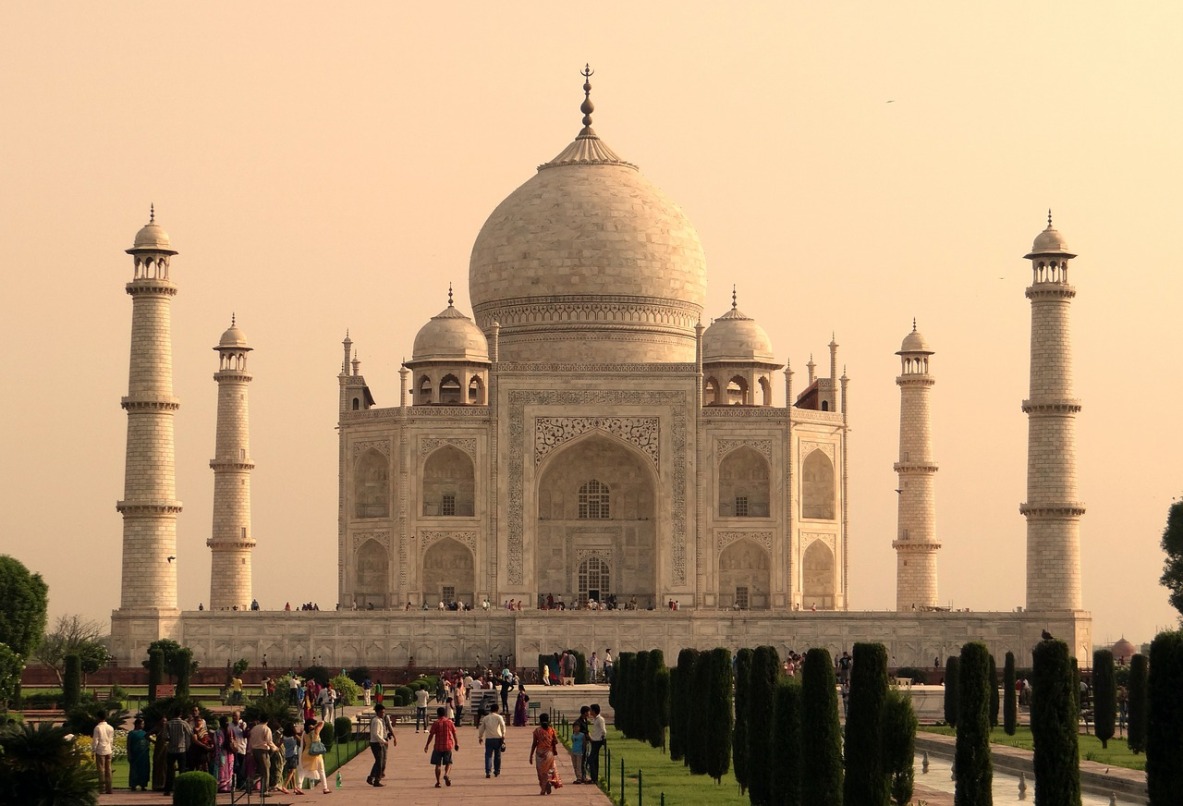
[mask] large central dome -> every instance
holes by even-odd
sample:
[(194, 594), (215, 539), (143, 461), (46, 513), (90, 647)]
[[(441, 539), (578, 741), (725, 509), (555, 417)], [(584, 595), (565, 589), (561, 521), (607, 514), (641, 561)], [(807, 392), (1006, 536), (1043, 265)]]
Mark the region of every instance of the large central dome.
[(479, 325), (487, 331), (495, 320), (501, 325), (499, 361), (589, 363), (693, 362), (695, 358), (695, 324), (700, 320), (705, 296), (705, 258), (697, 234), (680, 207), (602, 142), (590, 127), (590, 101), (584, 101), (585, 125), (577, 139), (502, 202), (483, 225), (471, 253), (469, 282), (474, 314)]

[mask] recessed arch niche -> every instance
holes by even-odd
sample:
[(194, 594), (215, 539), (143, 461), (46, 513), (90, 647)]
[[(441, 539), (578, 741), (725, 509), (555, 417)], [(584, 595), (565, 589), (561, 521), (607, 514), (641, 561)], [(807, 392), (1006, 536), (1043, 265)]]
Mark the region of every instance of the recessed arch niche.
[(360, 609), (372, 604), (375, 608), (387, 606), (387, 596), (389, 584), (389, 559), (387, 550), (378, 541), (371, 539), (364, 542), (355, 555), (355, 588), (353, 600)]
[(770, 467), (765, 457), (753, 448), (745, 446), (729, 452), (719, 464), (719, 480), (718, 513), (720, 517), (770, 517)]
[(812, 519), (833, 520), (835, 516), (835, 472), (833, 463), (823, 450), (819, 448), (812, 451), (806, 458), (802, 466), (802, 517)]
[(768, 609), (770, 605), (771, 568), (767, 550), (750, 539), (740, 539), (725, 548), (719, 557), (719, 586), (718, 595), (721, 608)]
[(821, 610), (833, 610), (836, 586), (834, 554), (824, 541), (818, 540), (808, 546), (803, 556), (802, 569), (803, 607)]
[(371, 448), (361, 455), (356, 464), (354, 484), (354, 498), (355, 518), (384, 518), (389, 516), (389, 503), (390, 497), (388, 460), (380, 451)]
[(474, 516), (475, 486), (475, 473), (473, 461), (467, 453), (452, 445), (446, 445), (431, 453), (424, 465), (422, 489), (423, 516), (470, 517)]
[(424, 599), (430, 606), (441, 601), (459, 601), (472, 605), (475, 588), (474, 560), (471, 550), (460, 542), (452, 538), (443, 538), (430, 545), (424, 554), (422, 573)]

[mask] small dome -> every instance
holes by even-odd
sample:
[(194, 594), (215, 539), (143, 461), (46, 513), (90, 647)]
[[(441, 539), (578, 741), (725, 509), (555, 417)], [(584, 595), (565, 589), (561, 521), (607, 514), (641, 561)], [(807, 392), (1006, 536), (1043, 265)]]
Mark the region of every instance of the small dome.
[(923, 335), (917, 331), (914, 323), (913, 330), (907, 335), (903, 341), (900, 349), (897, 354), (912, 353), (919, 353), (931, 355), (933, 352), (928, 346), (927, 342)]
[(703, 337), (703, 363), (742, 362), (752, 362), (775, 363), (771, 343), (766, 331), (753, 319), (742, 313), (733, 303), (732, 309), (714, 321), (705, 331)]
[(1052, 256), (1075, 257), (1075, 255), (1069, 252), (1069, 248), (1065, 238), (1053, 227), (1050, 210), (1046, 229), (1037, 235), (1034, 240), (1031, 252), (1024, 257), (1029, 259), (1038, 256)]
[(219, 348), (247, 348), (247, 340), (245, 334), (235, 325), (233, 325), (222, 334), (219, 344)]
[(1137, 647), (1123, 637), (1113, 645), (1111, 650), (1115, 660), (1124, 664), (1128, 664), (1133, 655), (1137, 653)]
[(471, 319), (455, 309), (449, 299), (449, 305), (420, 329), (414, 341), (412, 361), (466, 361), (489, 362), (488, 342), (484, 334)]
[(171, 255), (178, 253), (171, 249), (170, 238), (160, 225), (155, 222), (154, 204), (150, 208), (150, 221), (138, 231), (135, 237), (133, 247), (125, 251), (132, 253), (143, 251), (153, 251), (164, 252)]

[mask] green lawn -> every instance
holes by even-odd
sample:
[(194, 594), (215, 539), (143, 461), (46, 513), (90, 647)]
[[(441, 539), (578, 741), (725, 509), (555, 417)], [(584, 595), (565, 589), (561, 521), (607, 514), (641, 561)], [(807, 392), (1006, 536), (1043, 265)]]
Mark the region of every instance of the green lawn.
[[(1125, 739), (1114, 738), (1109, 740), (1107, 749), (1102, 749), (1100, 740), (1094, 736), (1081, 734), (1078, 738), (1080, 759), (1141, 771), (1145, 769), (1145, 754), (1133, 754), (1129, 749)], [(1033, 738), (1029, 727), (1019, 725), (1014, 736), (1008, 736), (1000, 726), (991, 731), (991, 742), (1002, 745), (1033, 751)], [(945, 726), (926, 726), (921, 730), (951, 736), (957, 735), (955, 729)]]

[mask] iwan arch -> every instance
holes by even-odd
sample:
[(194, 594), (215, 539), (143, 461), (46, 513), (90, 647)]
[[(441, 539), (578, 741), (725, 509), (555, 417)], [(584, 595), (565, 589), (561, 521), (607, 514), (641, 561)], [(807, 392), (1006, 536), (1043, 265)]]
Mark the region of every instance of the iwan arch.
[[(784, 648), (818, 645), (840, 650), (856, 640), (885, 641), (898, 664), (927, 663), (973, 637), (997, 650), (1023, 652), (1046, 628), (1082, 647), (1091, 646), (1089, 614), (1041, 589), (1054, 607), (1031, 613), (946, 613), (935, 610), (935, 516), (928, 484), (935, 466), (919, 433), (927, 434), (929, 349), (922, 339), (905, 340), (901, 441), (901, 508), (895, 543), (900, 555), (901, 604), (895, 614), (848, 612), (848, 568), (860, 541), (891, 540), (893, 535), (849, 529), (847, 380), (831, 338), (827, 374), (810, 359), (801, 377), (776, 358), (766, 331), (733, 301), (714, 321), (705, 309), (706, 261), (696, 232), (680, 208), (603, 142), (592, 129), (588, 99), (579, 136), (496, 207), (476, 238), (468, 270), (472, 317), (448, 304), (422, 327), (397, 377), (366, 378), (347, 336), (339, 372), (338, 613), (238, 613), (249, 603), (249, 567), (230, 563), (211, 582), (212, 611), (180, 613), (166, 577), (141, 591), (125, 566), (125, 604), (114, 616), (116, 652), (123, 662), (137, 663), (148, 642), (165, 633), (186, 642), (206, 664), (241, 656), (289, 663), (321, 655), (343, 665), (465, 664), (507, 652), (522, 660), (567, 643), (618, 649), (771, 643)], [(164, 264), (165, 279), (136, 277), (128, 293), (149, 295), (157, 313), (136, 320), (160, 327), (159, 309), (176, 290), (166, 272), (174, 249), (154, 221), (138, 235), (132, 253)], [(239, 451), (243, 460), (214, 470), (248, 474), (245, 424), (246, 338), (235, 326), (237, 427), (219, 425), (219, 454)], [(149, 535), (167, 535), (149, 554), (154, 563), (180, 508), (135, 507), (128, 493), (125, 536), (141, 552)], [(215, 507), (215, 557), (254, 546), (246, 508)], [(553, 613), (534, 609), (550, 596), (575, 609), (593, 601), (637, 602), (638, 611)], [(168, 362), (150, 352), (168, 336), (133, 340), (133, 388), (138, 366), (161, 376)], [(129, 437), (128, 470), (171, 453), (171, 431), (152, 445)], [(1043, 501), (1038, 483), (1029, 504), (1046, 536), (1071, 502)], [(173, 417), (176, 408), (129, 408), (129, 436), (139, 417)], [(1069, 533), (1047, 555), (1072, 559)], [(474, 605), (472, 613), (439, 612), (439, 602)], [(528, 609), (510, 614), (500, 605), (513, 598)], [(1031, 404), (1036, 414), (1056, 408), (1040, 399)]]

